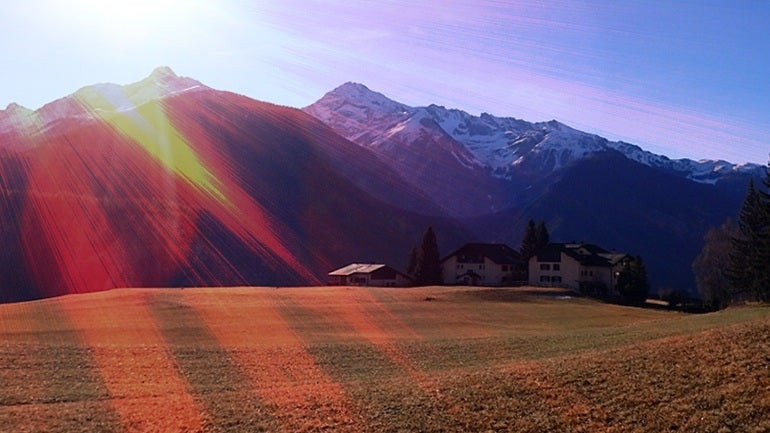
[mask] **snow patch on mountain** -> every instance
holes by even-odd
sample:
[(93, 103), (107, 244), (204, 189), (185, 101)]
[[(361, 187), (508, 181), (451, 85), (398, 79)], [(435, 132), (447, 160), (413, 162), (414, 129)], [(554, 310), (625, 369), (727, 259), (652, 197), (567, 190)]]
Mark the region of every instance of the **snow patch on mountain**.
[(435, 126), (465, 148), (464, 156), (454, 155), (466, 165), (483, 167), (499, 178), (509, 178), (516, 172), (521, 170), (547, 172), (557, 170), (573, 162), (600, 152), (616, 150), (630, 159), (649, 166), (674, 172), (696, 182), (715, 183), (728, 174), (735, 172), (750, 172), (760, 168), (757, 164), (736, 165), (725, 161), (679, 159), (673, 160), (625, 142), (613, 142), (594, 134), (585, 133), (554, 120), (534, 123), (510, 117), (498, 117), (485, 113), (475, 116), (463, 111), (436, 105), (424, 107), (411, 107), (391, 100), (380, 93), (372, 91), (362, 84), (347, 83), (330, 92), (304, 110), (325, 123), (350, 140), (363, 145), (378, 145), (397, 135), (404, 141), (405, 137), (417, 138), (424, 134), (437, 134)]
[(680, 173), (689, 179), (702, 183), (715, 184), (726, 175), (733, 173), (748, 173), (758, 171), (762, 166), (752, 163), (736, 164), (721, 160), (708, 160), (704, 159), (697, 161), (689, 159), (670, 159), (666, 156), (654, 154), (635, 145), (620, 141), (618, 142), (607, 142), (612, 148), (621, 152), (628, 158), (649, 166), (669, 170)]
[(442, 146), (440, 150), (446, 152), (466, 168), (480, 167), (480, 163), (476, 160), (475, 156), (445, 133), (428, 109), (423, 107), (415, 108), (391, 100), (379, 93), (372, 91), (362, 84), (348, 82), (328, 93), (318, 102), (303, 110), (330, 126), (342, 136), (360, 145), (386, 151), (392, 151), (396, 146), (408, 148), (418, 143), (432, 142)]
[(406, 127), (405, 123), (413, 112), (412, 108), (393, 101), (381, 94), (370, 90), (362, 84), (348, 82), (328, 93), (324, 96), (322, 104), (314, 104), (304, 109), (308, 113), (327, 124), (331, 124), (345, 137), (359, 144), (372, 145), (383, 132), (393, 128)]

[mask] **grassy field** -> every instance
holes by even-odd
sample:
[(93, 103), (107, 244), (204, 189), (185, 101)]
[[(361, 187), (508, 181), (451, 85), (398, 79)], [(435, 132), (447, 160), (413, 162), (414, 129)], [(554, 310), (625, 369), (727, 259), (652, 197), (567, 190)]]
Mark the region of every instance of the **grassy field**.
[(696, 315), (611, 305), (531, 288), (507, 289), (438, 288), (394, 289), (337, 287), (333, 288), (263, 288), (122, 290), (0, 306), (0, 431), (165, 431), (374, 432), (631, 431), (770, 432), (770, 307), (735, 307), (719, 313)]

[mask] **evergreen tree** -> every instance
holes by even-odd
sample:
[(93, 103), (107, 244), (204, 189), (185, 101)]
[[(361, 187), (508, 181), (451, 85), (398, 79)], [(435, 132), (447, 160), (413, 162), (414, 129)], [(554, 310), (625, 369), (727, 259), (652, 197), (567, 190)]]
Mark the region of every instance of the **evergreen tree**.
[(729, 282), (726, 271), (730, 264), (730, 254), (732, 247), (732, 238), (738, 234), (738, 228), (734, 220), (729, 219), (718, 228), (711, 228), (705, 235), (703, 248), (692, 264), (692, 269), (695, 277), (697, 289), (705, 305), (712, 309), (720, 309), (726, 307), (730, 301)]
[(536, 234), (536, 246), (535, 253), (536, 253), (544, 248), (548, 245), (550, 241), (550, 237), (544, 221), (542, 221), (537, 225)]
[(429, 227), (423, 237), (421, 245), (419, 249), (414, 273), (415, 277), (415, 284), (420, 285), (432, 285), (441, 283), (441, 272), (439, 251), (436, 236), (431, 226)]
[(637, 257), (629, 259), (620, 271), (616, 284), (616, 288), (625, 301), (634, 304), (642, 304), (646, 300), (649, 289), (648, 277), (646, 268), (641, 257)]
[(407, 264), (406, 270), (406, 274), (410, 276), (410, 277), (414, 277), (417, 268), (417, 264), (419, 259), (419, 252), (417, 247), (413, 247), (410, 252)]
[(765, 298), (769, 281), (768, 274), (769, 263), (767, 254), (768, 221), (769, 215), (764, 197), (756, 190), (753, 180), (750, 180), (746, 197), (740, 211), (738, 226), (738, 234), (732, 240), (732, 251), (730, 255), (730, 262), (727, 273), (732, 292), (740, 297)]
[(760, 211), (759, 209), (763, 223), (763, 227), (760, 233), (757, 248), (757, 264), (759, 272), (758, 281), (759, 292), (758, 294), (760, 299), (766, 301), (770, 301), (770, 161), (765, 168), (765, 176), (762, 180), (764, 190), (759, 191)]
[(524, 261), (527, 261), (536, 254), (539, 248), (538, 229), (534, 220), (530, 219), (527, 225), (520, 249), (520, 253)]

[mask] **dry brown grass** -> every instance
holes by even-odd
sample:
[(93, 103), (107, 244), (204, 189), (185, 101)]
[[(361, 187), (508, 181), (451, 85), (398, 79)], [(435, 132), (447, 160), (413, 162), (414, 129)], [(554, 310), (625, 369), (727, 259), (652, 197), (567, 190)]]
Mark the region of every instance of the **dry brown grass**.
[(269, 431), (298, 432), (343, 431), (397, 432), (528, 431), (678, 431), (751, 432), (770, 431), (770, 307), (756, 306), (697, 316), (616, 306), (583, 299), (562, 299), (561, 294), (535, 289), (476, 289), (464, 288), (370, 289), (337, 287), (276, 289), (265, 288), (124, 290), (0, 306), (0, 431)]

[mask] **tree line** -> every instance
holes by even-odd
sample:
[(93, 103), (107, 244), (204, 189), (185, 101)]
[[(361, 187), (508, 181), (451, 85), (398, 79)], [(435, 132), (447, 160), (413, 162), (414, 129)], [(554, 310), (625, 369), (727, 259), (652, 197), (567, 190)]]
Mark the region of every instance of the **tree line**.
[(710, 229), (705, 235), (703, 248), (692, 265), (698, 291), (707, 307), (714, 309), (723, 308), (735, 301), (747, 300), (770, 301), (770, 162), (758, 189), (752, 178), (749, 182), (746, 195), (736, 221), (729, 219), (719, 227)]

